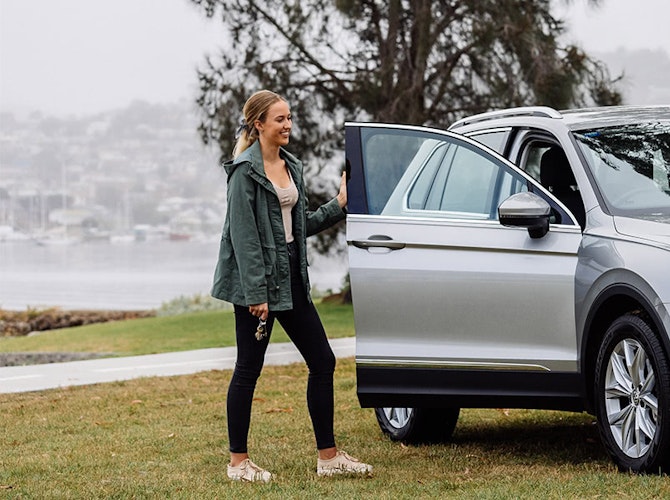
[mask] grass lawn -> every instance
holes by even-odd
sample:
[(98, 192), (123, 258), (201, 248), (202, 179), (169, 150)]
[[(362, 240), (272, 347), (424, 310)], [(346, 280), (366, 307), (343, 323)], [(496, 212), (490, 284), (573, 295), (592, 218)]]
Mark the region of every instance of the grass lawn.
[[(301, 364), (265, 368), (258, 385), (253, 411), (250, 444), (253, 459), (276, 474), (276, 481), (268, 485), (232, 483), (224, 476), (227, 459), (225, 397), (231, 371), (213, 371), (187, 376), (155, 378), (21, 394), (0, 394), (3, 427), (0, 437), (0, 498), (87, 498), (172, 498), (195, 499), (242, 498), (413, 498), (529, 498), (670, 498), (670, 479), (666, 476), (619, 474), (605, 453), (591, 415), (549, 411), (486, 409), (463, 409), (452, 443), (414, 448), (390, 441), (381, 434), (371, 409), (360, 409), (355, 392), (355, 364), (353, 359), (338, 360), (335, 383), (335, 431), (339, 446), (376, 467), (372, 478), (316, 478), (314, 440), (305, 402), (306, 368)], [(229, 312), (209, 312), (181, 316), (124, 321), (49, 332), (33, 337), (0, 339), (0, 352), (35, 351), (103, 352), (127, 355), (233, 345), (233, 315)], [(331, 338), (353, 335), (352, 307), (321, 303), (317, 306)], [(287, 341), (281, 328), (276, 328), (272, 341)]]
[(209, 499), (228, 498), (339, 498), (354, 499), (441, 498), (514, 499), (617, 498), (670, 498), (670, 479), (666, 476), (638, 476), (616, 472), (601, 446), (593, 419), (587, 415), (548, 411), (510, 410), (463, 410), (452, 443), (414, 448), (387, 440), (378, 429), (372, 410), (359, 408), (355, 393), (355, 367), (352, 359), (339, 360), (335, 383), (335, 429), (339, 445), (375, 466), (372, 478), (318, 478), (315, 473), (316, 454), (304, 397), (307, 370), (302, 364), (265, 368), (256, 391), (250, 439), (252, 458), (276, 474), (276, 481), (268, 485), (231, 483), (225, 478), (226, 452), (225, 391), (231, 375), (230, 371), (214, 371), (188, 376), (149, 379), (4, 396), (0, 398), (3, 426), (0, 441), (0, 498), (157, 498)]
[[(230, 311), (213, 311), (174, 316), (150, 318), (104, 323), (47, 331), (35, 336), (0, 338), (0, 352), (82, 352), (105, 353), (122, 356), (148, 354), (235, 345), (234, 328), (234, 314)], [(353, 336), (353, 314), (351, 305), (318, 303), (317, 307), (329, 337), (333, 338)], [(272, 342), (288, 342), (288, 337), (276, 321), (272, 336)]]

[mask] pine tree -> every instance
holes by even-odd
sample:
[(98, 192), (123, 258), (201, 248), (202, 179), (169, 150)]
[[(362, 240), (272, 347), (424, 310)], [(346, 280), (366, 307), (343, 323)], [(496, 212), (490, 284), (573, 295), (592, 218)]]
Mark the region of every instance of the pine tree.
[[(307, 164), (311, 201), (317, 205), (334, 193), (337, 175), (343, 164), (343, 124), (345, 120), (365, 120), (446, 127), (460, 117), (489, 110), (524, 105), (546, 105), (560, 109), (577, 106), (619, 104), (622, 100), (605, 66), (574, 45), (562, 45), (560, 39), (565, 24), (550, 13), (550, 0), (192, 0), (209, 17), (217, 17), (229, 28), (230, 36), (218, 56), (209, 58), (198, 72), (200, 92), (197, 102), (202, 113), (200, 132), (203, 141), (221, 146), (222, 158), (229, 158), (243, 103), (252, 92), (265, 87), (286, 97), (295, 117), (291, 148)], [(329, 247), (331, 240), (321, 239), (321, 251)]]

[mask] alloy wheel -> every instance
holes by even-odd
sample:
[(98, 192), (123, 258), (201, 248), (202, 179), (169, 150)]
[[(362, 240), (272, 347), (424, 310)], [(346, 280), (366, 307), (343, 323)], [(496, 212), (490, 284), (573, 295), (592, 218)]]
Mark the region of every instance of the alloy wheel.
[(384, 413), (390, 425), (397, 429), (401, 429), (405, 427), (409, 421), (412, 414), (413, 408), (383, 408)]
[(649, 449), (657, 432), (658, 420), (658, 400), (656, 392), (656, 377), (649, 356), (640, 343), (633, 339), (627, 337), (616, 345), (609, 358), (605, 380), (605, 409), (612, 436), (621, 450), (630, 458), (641, 458)]

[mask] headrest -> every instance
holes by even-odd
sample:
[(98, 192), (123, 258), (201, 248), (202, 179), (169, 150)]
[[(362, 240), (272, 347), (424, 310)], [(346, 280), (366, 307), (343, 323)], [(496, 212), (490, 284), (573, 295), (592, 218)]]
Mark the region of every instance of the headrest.
[(575, 178), (563, 149), (557, 146), (552, 146), (542, 154), (540, 165), (540, 181), (545, 187), (550, 188), (554, 192), (570, 189), (571, 186), (576, 185)]

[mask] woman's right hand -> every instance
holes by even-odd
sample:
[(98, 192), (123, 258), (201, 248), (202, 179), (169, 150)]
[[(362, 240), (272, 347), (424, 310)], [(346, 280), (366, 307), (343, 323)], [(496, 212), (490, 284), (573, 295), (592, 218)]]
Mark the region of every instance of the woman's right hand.
[(339, 191), (337, 198), (339, 206), (343, 209), (347, 206), (347, 194), (346, 173), (343, 172), (341, 178), (340, 186)]
[(268, 303), (258, 304), (249, 306), (249, 311), (253, 316), (257, 317), (262, 320), (266, 321), (269, 313)]

